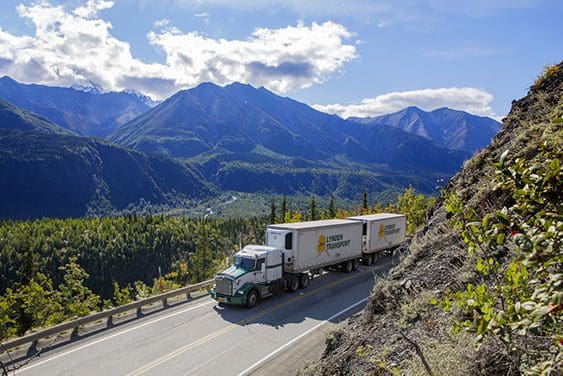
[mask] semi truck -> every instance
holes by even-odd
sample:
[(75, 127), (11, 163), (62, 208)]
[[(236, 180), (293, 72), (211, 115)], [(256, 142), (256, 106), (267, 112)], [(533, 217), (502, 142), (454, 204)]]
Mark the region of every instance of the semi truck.
[(271, 296), (279, 296), (285, 291), (293, 292), (307, 287), (314, 275), (320, 274), (323, 269), (338, 268), (345, 272), (358, 270), (360, 262), (370, 266), (382, 254), (402, 243), (405, 239), (406, 215), (382, 213), (378, 214), (351, 217), (344, 219), (323, 220), (269, 225), (266, 230), (266, 245), (247, 245), (234, 254), (232, 265), (216, 275), (214, 287), (210, 291), (211, 296), (220, 303), (235, 305), (243, 305), (252, 309), (261, 299)]

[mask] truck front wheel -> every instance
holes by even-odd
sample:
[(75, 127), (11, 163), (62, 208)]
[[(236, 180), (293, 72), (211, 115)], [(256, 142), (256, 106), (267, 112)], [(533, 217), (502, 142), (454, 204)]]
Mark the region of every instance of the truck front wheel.
[(258, 295), (257, 291), (253, 289), (254, 290), (249, 291), (248, 295), (247, 296), (246, 307), (248, 308), (252, 308), (257, 304), (258, 300)]
[(309, 284), (310, 280), (310, 278), (308, 274), (304, 273), (300, 275), (299, 280), (299, 287), (303, 289), (307, 288)]
[(288, 280), (288, 291), (290, 292), (294, 292), (298, 290), (299, 286), (299, 280), (297, 276), (290, 276)]

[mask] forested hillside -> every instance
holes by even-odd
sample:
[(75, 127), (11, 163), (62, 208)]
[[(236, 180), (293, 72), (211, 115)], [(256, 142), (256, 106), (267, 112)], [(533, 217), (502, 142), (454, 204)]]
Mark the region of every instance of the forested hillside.
[(430, 210), (428, 223), (407, 243), (404, 258), (390, 273), (387, 279), (377, 282), (363, 315), (345, 329), (328, 336), (325, 356), (306, 373), (325, 374), (486, 375), (559, 375), (563, 369), (563, 255), (562, 246), (563, 224), (563, 172), (561, 165), (563, 138), (563, 62), (546, 68), (523, 99), (514, 102), (503, 128), (490, 145), (464, 164), (462, 171), (453, 178), (445, 188), (443, 195)]
[(200, 174), (187, 164), (183, 164), (163, 156), (153, 156), (119, 147), (102, 140), (63, 135), (34, 132), (9, 131), (0, 129), (0, 218), (21, 219), (47, 217), (78, 217), (90, 215), (111, 214), (132, 205), (147, 202), (155, 204), (171, 202), (170, 200), (183, 198), (200, 199), (211, 196), (212, 191)]
[(28, 132), (36, 132), (66, 135), (72, 135), (73, 133), (59, 126), (44, 118), (22, 109), (10, 103), (0, 99), (0, 129), (11, 130), (18, 130)]

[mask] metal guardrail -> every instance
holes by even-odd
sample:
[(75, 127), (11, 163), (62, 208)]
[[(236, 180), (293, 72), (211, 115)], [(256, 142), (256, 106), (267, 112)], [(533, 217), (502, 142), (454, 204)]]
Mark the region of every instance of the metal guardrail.
[(113, 323), (112, 319), (115, 315), (129, 311), (136, 310), (140, 316), (142, 307), (151, 304), (161, 301), (164, 308), (167, 306), (168, 299), (183, 294), (189, 295), (189, 293), (194, 292), (213, 285), (214, 280), (208, 280), (199, 283), (146, 298), (104, 311), (98, 312), (50, 327), (21, 337), (9, 340), (1, 344), (0, 348), (4, 350), (10, 349), (24, 344), (31, 343), (35, 346), (38, 340), (55, 335), (72, 329), (74, 334), (77, 334), (77, 331), (80, 326), (103, 319), (107, 319), (107, 325), (111, 326)]

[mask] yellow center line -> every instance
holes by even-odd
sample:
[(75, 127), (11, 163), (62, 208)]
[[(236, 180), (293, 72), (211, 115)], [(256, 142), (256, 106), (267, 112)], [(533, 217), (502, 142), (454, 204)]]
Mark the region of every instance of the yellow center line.
[[(233, 330), (252, 321), (278, 310), (288, 305), (303, 299), (311, 295), (322, 291), (360, 276), (365, 275), (364, 273), (358, 273), (338, 280), (293, 298), (259, 312), (245, 319), (239, 321), (208, 335), (190, 343), (146, 365), (135, 370), (126, 376), (134, 376), (142, 374), (155, 367), (184, 353), (209, 341)], [(369, 270), (372, 271), (385, 267), (391, 263), (387, 263)]]

